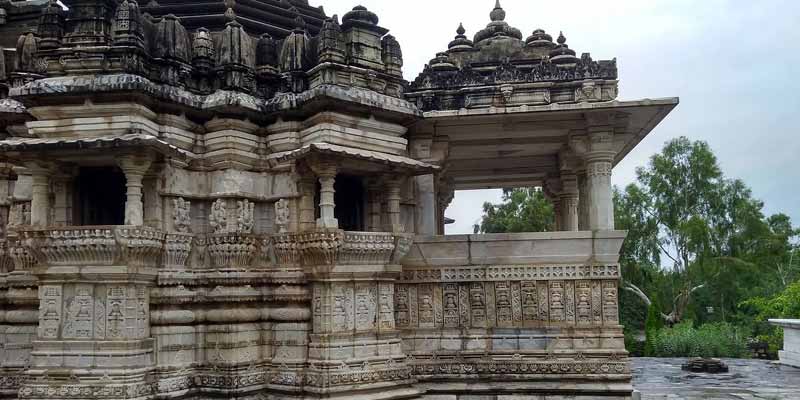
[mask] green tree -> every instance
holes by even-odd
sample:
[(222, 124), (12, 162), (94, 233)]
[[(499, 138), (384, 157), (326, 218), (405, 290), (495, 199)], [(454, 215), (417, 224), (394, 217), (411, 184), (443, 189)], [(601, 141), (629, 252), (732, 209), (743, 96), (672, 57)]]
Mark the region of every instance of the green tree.
[[(787, 256), (791, 237), (797, 234), (787, 217), (781, 215), (765, 218), (762, 212), (763, 204), (753, 198), (750, 190), (742, 181), (725, 179), (708, 144), (681, 137), (667, 143), (662, 152), (653, 156), (647, 166), (637, 169), (637, 182), (615, 193), (616, 228), (627, 230), (629, 234), (621, 252), (621, 261), (626, 279), (622, 287), (650, 307), (652, 296), (673, 301), (662, 305), (669, 308), (659, 310), (665, 322), (672, 324), (682, 321), (688, 312), (694, 320), (710, 319), (708, 310), (719, 310), (720, 319), (725, 320), (735, 312), (738, 303), (747, 296), (776, 289), (779, 276), (792, 277), (791, 261)], [(690, 305), (695, 296), (704, 307)], [(771, 270), (767, 279), (758, 277)]]
[(503, 191), (503, 203), (499, 204), (484, 203), (483, 210), (483, 215), (480, 225), (476, 227), (476, 233), (505, 233), (528, 232), (541, 232), (554, 230), (554, 213), (552, 205), (545, 197), (541, 189), (537, 188), (519, 188)]

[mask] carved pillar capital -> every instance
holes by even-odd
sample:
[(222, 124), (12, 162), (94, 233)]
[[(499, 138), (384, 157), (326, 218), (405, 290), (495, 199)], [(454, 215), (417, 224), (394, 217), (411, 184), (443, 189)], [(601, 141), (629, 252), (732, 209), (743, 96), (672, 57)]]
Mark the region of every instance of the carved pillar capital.
[(150, 168), (153, 161), (152, 157), (141, 155), (125, 155), (117, 158), (117, 162), (125, 175), (127, 191), (126, 193), (125, 218), (125, 225), (140, 226), (144, 226), (144, 212), (142, 198), (142, 181), (145, 175)]
[(335, 217), (335, 181), (338, 169), (336, 163), (326, 162), (312, 163), (311, 167), (318, 176), (320, 185), (320, 200), (319, 204), (320, 210), (320, 217), (317, 221), (317, 228), (334, 229), (339, 229), (338, 221)]

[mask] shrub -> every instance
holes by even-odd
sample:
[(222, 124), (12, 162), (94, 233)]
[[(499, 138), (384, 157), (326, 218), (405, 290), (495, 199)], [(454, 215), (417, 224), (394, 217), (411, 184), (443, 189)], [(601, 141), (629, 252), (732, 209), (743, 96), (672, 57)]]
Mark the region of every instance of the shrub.
[(783, 330), (767, 323), (768, 319), (776, 318), (800, 318), (800, 282), (795, 282), (787, 287), (783, 292), (769, 299), (761, 297), (753, 298), (743, 302), (739, 305), (741, 309), (751, 314), (755, 312), (756, 316), (753, 326), (757, 340), (767, 342), (769, 345), (770, 352), (775, 352), (781, 348), (783, 344)]
[(625, 343), (625, 347), (631, 357), (640, 357), (645, 356), (645, 342), (640, 340), (635, 333), (631, 332), (626, 332), (624, 336)]
[(647, 318), (645, 325), (645, 333), (646, 337), (643, 352), (646, 357), (651, 357), (655, 355), (655, 337), (659, 330), (663, 329), (663, 320), (657, 305), (656, 302), (652, 302), (648, 308)]
[(694, 328), (690, 320), (676, 325), (674, 327), (661, 329), (655, 335), (653, 347), (654, 355), (658, 357), (711, 357), (744, 358), (749, 356), (747, 345), (747, 334), (741, 329), (726, 323), (719, 323), (705, 324), (698, 329)]

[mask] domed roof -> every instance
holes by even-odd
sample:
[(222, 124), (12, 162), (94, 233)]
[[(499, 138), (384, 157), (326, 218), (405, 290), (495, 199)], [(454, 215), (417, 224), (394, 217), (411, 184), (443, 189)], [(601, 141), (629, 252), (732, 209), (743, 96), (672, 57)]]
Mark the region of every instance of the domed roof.
[(372, 25), (376, 25), (379, 23), (379, 19), (377, 15), (369, 10), (364, 6), (358, 5), (344, 15), (342, 19), (343, 24), (355, 23), (356, 22), (364, 23)]
[(496, 5), (490, 14), (491, 22), (484, 29), (477, 32), (474, 38), (474, 43), (477, 45), (481, 45), (483, 41), (493, 38), (512, 38), (522, 40), (522, 34), (520, 30), (511, 26), (505, 22), (506, 13), (500, 4), (500, 0), (496, 0)]
[(449, 43), (448, 48), (448, 52), (462, 51), (469, 50), (473, 48), (474, 43), (465, 36), (466, 31), (462, 24), (459, 24), (457, 31), (457, 35), (454, 40)]

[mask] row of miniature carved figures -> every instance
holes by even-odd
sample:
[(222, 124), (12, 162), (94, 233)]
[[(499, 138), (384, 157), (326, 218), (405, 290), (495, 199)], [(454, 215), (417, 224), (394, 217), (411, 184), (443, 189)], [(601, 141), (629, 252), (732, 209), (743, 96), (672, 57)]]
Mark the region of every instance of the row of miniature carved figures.
[[(402, 51), (396, 39), (377, 25), (378, 17), (361, 6), (346, 14), (341, 25), (335, 17), (325, 20), (319, 35), (312, 37), (308, 34), (305, 23), (299, 15), (295, 20), (296, 27), (283, 41), (264, 34), (257, 40), (250, 36), (238, 22), (232, 9), (225, 13), (231, 20), (222, 32), (214, 34), (202, 27), (190, 36), (177, 17), (170, 15), (157, 19), (141, 14), (135, 0), (123, 0), (117, 7), (113, 19), (107, 19), (102, 12), (109, 6), (102, 2), (79, 3), (66, 12), (54, 2), (44, 9), (36, 32), (21, 34), (17, 44), (16, 72), (38, 75), (85, 68), (128, 72), (149, 75), (154, 79), (193, 90), (206, 91), (216, 87), (254, 91), (255, 78), (271, 81), (285, 79), (291, 81), (319, 64), (328, 62), (354, 65), (389, 75), (398, 79), (402, 78)], [(75, 52), (73, 48), (112, 44), (111, 49), (97, 48), (87, 52)], [(91, 17), (91, 24), (65, 23), (66, 13), (73, 22), (100, 13), (100, 17)], [(218, 86), (206, 81), (215, 74), (219, 75)], [(305, 89), (302, 85), (283, 89)], [(95, 54), (100, 51), (108, 54)]]
[(194, 269), (207, 269), (206, 258), (213, 268), (258, 268), (271, 265), (376, 265), (397, 264), (410, 248), (411, 235), (373, 232), (348, 232), (335, 230), (267, 235), (257, 235), (232, 232), (207, 235), (195, 235), (188, 233), (167, 233), (147, 227), (109, 226), (97, 227), (56, 228), (41, 230), (14, 230), (8, 240), (0, 240), (0, 249), (5, 272), (30, 270), (37, 264), (52, 266), (101, 265), (125, 265), (151, 267), (162, 266), (168, 270), (179, 270), (190, 266)]

